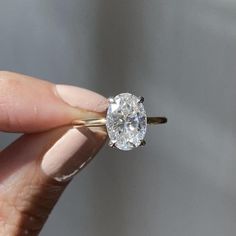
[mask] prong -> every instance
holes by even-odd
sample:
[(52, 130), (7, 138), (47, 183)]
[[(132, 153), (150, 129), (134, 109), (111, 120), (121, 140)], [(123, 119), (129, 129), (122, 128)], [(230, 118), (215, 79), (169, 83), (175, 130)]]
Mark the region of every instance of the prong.
[(110, 147), (115, 148), (115, 142), (114, 142), (110, 140), (108, 144)]
[(139, 99), (140, 100), (137, 102), (142, 103), (144, 102), (144, 97), (140, 96)]
[(146, 141), (145, 140), (141, 140), (140, 146), (145, 146), (146, 145)]
[(115, 103), (115, 101), (113, 97), (109, 97), (108, 99), (109, 103)]

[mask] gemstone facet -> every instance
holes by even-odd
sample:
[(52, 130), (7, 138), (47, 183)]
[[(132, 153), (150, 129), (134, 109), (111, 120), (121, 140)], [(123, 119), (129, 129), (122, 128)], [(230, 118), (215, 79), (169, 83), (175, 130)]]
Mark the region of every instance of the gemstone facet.
[(109, 99), (109, 104), (107, 112), (106, 120), (106, 124), (108, 135), (110, 139), (110, 146), (114, 146), (119, 149), (127, 151), (139, 146), (143, 144), (147, 126), (147, 116), (143, 104), (143, 98), (137, 97), (129, 93), (123, 93), (118, 95), (113, 98)]

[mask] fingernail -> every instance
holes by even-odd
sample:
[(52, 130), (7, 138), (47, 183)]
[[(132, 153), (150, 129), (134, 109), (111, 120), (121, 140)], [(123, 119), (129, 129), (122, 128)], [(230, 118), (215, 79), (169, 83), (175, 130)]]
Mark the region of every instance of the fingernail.
[(103, 112), (106, 110), (108, 103), (107, 99), (101, 95), (94, 92), (86, 89), (73, 86), (65, 85), (56, 85), (56, 91), (63, 101), (71, 106), (93, 111), (96, 112)]
[[(43, 157), (41, 165), (43, 171), (46, 175), (51, 177), (58, 181), (67, 181), (70, 179), (91, 160), (101, 147), (105, 141), (106, 137), (106, 133), (101, 129), (94, 131), (92, 129), (84, 128), (77, 129), (75, 128), (70, 128), (59, 138), (45, 154)], [(88, 111), (95, 112), (104, 112), (107, 107), (107, 99), (104, 97), (94, 92), (82, 88), (66, 85), (56, 85), (56, 91), (59, 97), (66, 103), (73, 107), (77, 107)]]
[(102, 146), (106, 139), (106, 135), (103, 131), (99, 132), (98, 131), (94, 132), (90, 129), (84, 128), (79, 129), (71, 128), (66, 131), (53, 145), (44, 155), (42, 160), (41, 167), (44, 173), (48, 176), (60, 182), (67, 181), (69, 180), (85, 166), (94, 156)]

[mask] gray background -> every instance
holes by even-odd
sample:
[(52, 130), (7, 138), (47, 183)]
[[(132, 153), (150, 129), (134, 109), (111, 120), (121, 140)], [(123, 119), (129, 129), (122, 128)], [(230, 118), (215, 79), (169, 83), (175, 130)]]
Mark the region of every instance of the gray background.
[[(49, 219), (41, 235), (72, 236), (76, 235), (89, 236), (201, 236), (236, 236), (236, 230), (236, 98), (236, 1), (232, 0), (69, 0), (42, 0), (38, 1), (26, 0), (0, 0), (0, 69), (15, 71), (60, 83), (66, 83), (88, 88), (108, 96), (127, 91), (144, 96), (146, 108), (149, 114), (165, 115), (170, 119), (167, 125), (153, 128), (148, 130), (146, 147), (129, 152), (116, 151), (105, 147), (88, 167), (77, 176), (62, 197)], [(1, 147), (13, 140), (12, 136), (1, 134)]]

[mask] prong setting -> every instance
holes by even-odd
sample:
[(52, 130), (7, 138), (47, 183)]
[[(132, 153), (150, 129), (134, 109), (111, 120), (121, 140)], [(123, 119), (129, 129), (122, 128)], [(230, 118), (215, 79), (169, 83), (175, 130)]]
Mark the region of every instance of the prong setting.
[(144, 97), (141, 96), (137, 97), (139, 98), (139, 103), (144, 103)]
[(141, 140), (140, 146), (145, 146), (146, 145), (146, 141), (145, 140)]
[(115, 142), (114, 142), (110, 140), (108, 144), (110, 147), (115, 148)]

